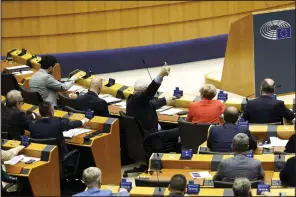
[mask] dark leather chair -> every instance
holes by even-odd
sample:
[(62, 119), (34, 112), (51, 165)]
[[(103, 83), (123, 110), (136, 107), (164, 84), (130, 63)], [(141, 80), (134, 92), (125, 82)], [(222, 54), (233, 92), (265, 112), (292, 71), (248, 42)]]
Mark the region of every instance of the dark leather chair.
[(9, 91), (14, 90), (19, 90), (19, 85), (16, 79), (13, 74), (3, 73), (1, 73), (1, 95), (6, 96)]
[(1, 132), (1, 139), (8, 139), (8, 132)]
[[(143, 147), (144, 139), (144, 132), (141, 124), (138, 120), (133, 117), (127, 116), (124, 112), (120, 111), (120, 120), (121, 128), (124, 132), (125, 136), (125, 143), (127, 147), (128, 155), (133, 162), (140, 161), (145, 161), (147, 154)], [(145, 165), (141, 165), (140, 167), (136, 167), (132, 169), (124, 171), (123, 177), (127, 177), (128, 173), (143, 172), (149, 168)]]
[(178, 121), (180, 131), (181, 143), (181, 148), (184, 149), (192, 149), (192, 153), (194, 154), (197, 153), (198, 147), (207, 140), (208, 134), (208, 130), (211, 124), (209, 123), (199, 123), (197, 124), (185, 121)]
[[(22, 185), (20, 181), (15, 177), (8, 174), (4, 171), (2, 165), (1, 168), (1, 195), (4, 196), (20, 196), (21, 192)], [(8, 189), (15, 185), (17, 185), (17, 191), (15, 192), (8, 192)], [(3, 187), (2, 182), (9, 183)]]
[[(77, 150), (76, 149), (69, 152), (65, 154), (61, 151), (61, 146), (56, 139), (57, 138), (39, 139), (30, 138), (30, 142), (33, 143), (44, 144), (51, 145), (55, 145), (58, 147), (59, 151), (60, 168), (60, 172), (61, 180), (71, 179), (71, 178), (75, 177), (78, 167), (79, 164), (80, 152)], [(70, 162), (75, 165), (70, 167), (69, 166), (69, 162)]]
[(32, 92), (28, 90), (21, 86), (19, 88), (22, 94), (23, 99), (24, 97), (24, 102), (29, 104), (39, 106), (40, 103), (44, 101), (43, 100), (41, 96), (38, 92)]
[[(232, 188), (233, 186), (233, 182), (218, 181), (214, 181), (214, 188)], [(260, 180), (255, 180), (257, 181), (250, 181), (251, 185), (251, 188), (257, 188), (257, 186)]]
[(73, 108), (69, 106), (65, 106), (65, 111), (69, 112), (76, 113), (86, 114), (86, 111), (78, 110)]
[(65, 95), (61, 93), (58, 93), (58, 98), (59, 102), (63, 107), (68, 106), (74, 109), (77, 108), (77, 103), (76, 99), (74, 99), (70, 98)]

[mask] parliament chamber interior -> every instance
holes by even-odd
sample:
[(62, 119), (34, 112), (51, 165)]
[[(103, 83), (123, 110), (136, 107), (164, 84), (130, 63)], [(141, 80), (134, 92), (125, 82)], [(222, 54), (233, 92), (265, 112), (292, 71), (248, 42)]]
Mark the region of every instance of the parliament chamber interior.
[(296, 153), (295, 114), (295, 1), (2, 1), (1, 6), (1, 106), (1, 196), (250, 196), (296, 196)]

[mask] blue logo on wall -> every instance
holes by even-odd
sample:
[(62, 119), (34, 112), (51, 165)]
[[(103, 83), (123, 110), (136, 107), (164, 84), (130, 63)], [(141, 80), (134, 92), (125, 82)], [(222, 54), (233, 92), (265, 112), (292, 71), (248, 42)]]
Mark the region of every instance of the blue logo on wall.
[(281, 20), (274, 20), (267, 22), (261, 26), (260, 31), (260, 33), (264, 38), (272, 40), (277, 40), (291, 38), (291, 26), (288, 22)]

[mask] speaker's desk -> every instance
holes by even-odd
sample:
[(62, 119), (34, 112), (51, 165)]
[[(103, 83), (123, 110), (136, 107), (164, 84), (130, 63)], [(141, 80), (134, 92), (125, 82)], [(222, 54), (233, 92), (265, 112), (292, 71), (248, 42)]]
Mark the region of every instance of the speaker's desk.
[[(161, 195), (162, 196), (169, 196), (169, 189), (167, 188), (161, 188), (161, 190), (159, 193), (159, 187), (133, 187), (130, 192), (130, 196), (153, 196), (157, 194)], [(233, 193), (231, 188), (225, 189), (221, 188), (201, 188), (199, 194), (197, 195), (187, 195), (190, 196), (233, 196)], [(272, 188), (270, 192), (272, 196), (279, 196), (279, 192), (285, 192), (287, 197), (288, 196), (295, 196), (295, 188)], [(113, 193), (118, 193), (119, 186), (109, 185), (102, 185), (101, 189), (108, 189), (112, 190)], [(259, 196), (256, 189), (252, 189), (252, 195), (255, 196)]]
[[(120, 182), (121, 174), (120, 148), (119, 131), (119, 121), (118, 119), (95, 116), (87, 123), (87, 127), (89, 127), (92, 131), (88, 133), (81, 134), (70, 139), (66, 139), (66, 143), (76, 149), (80, 149), (80, 160), (79, 164), (78, 175), (81, 176), (84, 169), (88, 167), (93, 166), (99, 167), (102, 171), (102, 179), (104, 184), (117, 184)], [(57, 117), (67, 118), (70, 120), (82, 120), (85, 116), (84, 114), (72, 113), (64, 112), (66, 111), (55, 110), (54, 116)], [(39, 115), (39, 111), (37, 106), (31, 105), (25, 103), (20, 110), (25, 111), (29, 111), (34, 112)], [(102, 133), (93, 137), (89, 140), (85, 140), (84, 137), (88, 134), (94, 132), (98, 130)]]
[[(60, 196), (60, 184), (59, 167), (58, 150), (57, 146), (40, 144), (31, 143), (29, 146), (22, 150), (19, 154), (23, 154), (26, 156), (40, 158), (40, 161), (35, 162), (31, 164), (25, 164), (24, 162), (20, 162), (14, 165), (5, 165), (6, 171), (10, 174), (19, 178), (23, 187), (23, 189), (27, 196), (31, 195), (36, 196)], [(4, 140), (2, 144), (3, 149), (8, 149), (16, 147), (20, 145), (20, 141)]]
[[(105, 79), (103, 83), (104, 84), (102, 89), (101, 92), (105, 94), (109, 94), (115, 97), (120, 98), (127, 99), (132, 93), (133, 95), (133, 88), (124, 85), (118, 84), (117, 83), (110, 87), (108, 87), (104, 86), (108, 83)], [(190, 95), (186, 95), (184, 94), (180, 99), (176, 99), (176, 107), (181, 108), (188, 108), (190, 103), (194, 101), (200, 101), (202, 97), (198, 96)], [(238, 110), (243, 111), (244, 107), (245, 106), (247, 102), (245, 97), (239, 97), (235, 98), (228, 98), (228, 99), (224, 104), (227, 106), (235, 106)], [(76, 70), (72, 72), (77, 74), (81, 76), (77, 83), (78, 84), (88, 89), (91, 79), (95, 76), (91, 76), (86, 79), (81, 78), (86, 74), (84, 71)], [(296, 112), (295, 97), (296, 96), (292, 97), (278, 96), (277, 100), (282, 100), (286, 103), (285, 104), (288, 109), (293, 109), (294, 112)], [(159, 99), (160, 98), (167, 94), (162, 93), (159, 95)], [(168, 95), (173, 95), (173, 93), (172, 93)]]

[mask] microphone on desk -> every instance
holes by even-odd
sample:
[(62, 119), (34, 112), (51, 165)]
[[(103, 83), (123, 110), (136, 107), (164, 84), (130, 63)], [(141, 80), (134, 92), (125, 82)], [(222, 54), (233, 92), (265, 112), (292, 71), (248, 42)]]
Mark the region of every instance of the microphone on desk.
[[(160, 166), (155, 166), (157, 167), (152, 170), (148, 171), (150, 174), (151, 176), (155, 171), (156, 175), (157, 181), (158, 192), (160, 193), (162, 191), (160, 185), (159, 177), (159, 173), (161, 173), (163, 172), (159, 169), (157, 168)], [(159, 153), (156, 153), (156, 155), (159, 159)]]

